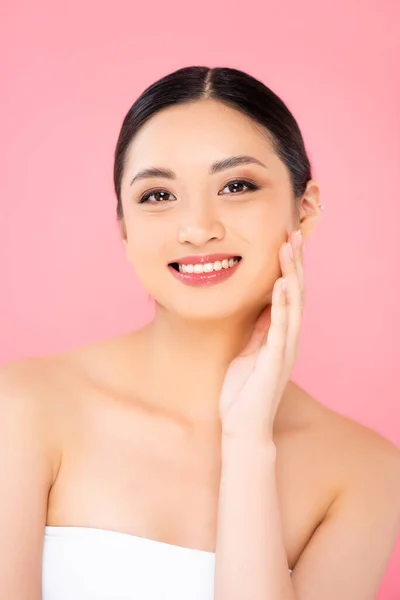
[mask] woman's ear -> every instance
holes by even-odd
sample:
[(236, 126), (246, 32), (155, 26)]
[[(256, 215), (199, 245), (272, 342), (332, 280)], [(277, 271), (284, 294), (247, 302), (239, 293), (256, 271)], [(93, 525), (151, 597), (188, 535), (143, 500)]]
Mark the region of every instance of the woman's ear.
[(317, 224), (321, 215), (322, 207), (320, 195), (320, 189), (316, 181), (310, 180), (307, 185), (306, 191), (305, 192), (299, 203), (298, 212), (301, 232), (302, 230), (303, 240), (310, 236)]

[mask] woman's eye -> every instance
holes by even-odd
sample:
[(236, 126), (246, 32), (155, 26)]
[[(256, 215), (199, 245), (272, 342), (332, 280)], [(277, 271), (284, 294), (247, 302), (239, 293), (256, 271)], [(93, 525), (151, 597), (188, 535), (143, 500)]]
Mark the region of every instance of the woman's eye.
[(144, 194), (140, 199), (139, 203), (160, 203), (166, 201), (170, 201), (172, 196), (172, 201), (176, 198), (171, 194), (163, 190), (154, 190)]
[[(224, 190), (228, 188), (230, 188), (228, 193), (236, 194), (245, 191), (251, 190), (252, 191), (259, 189), (256, 185), (247, 181), (241, 180), (236, 180), (228, 183), (223, 189)], [(219, 194), (223, 194), (223, 190), (222, 192), (219, 192)]]
[[(146, 193), (140, 198), (139, 203), (157, 204), (176, 200), (174, 195), (164, 190), (153, 190)], [(224, 190), (228, 189), (228, 194), (237, 194), (249, 191), (253, 191), (259, 189), (258, 186), (248, 181), (242, 180), (236, 180), (228, 183), (219, 194), (225, 195)]]

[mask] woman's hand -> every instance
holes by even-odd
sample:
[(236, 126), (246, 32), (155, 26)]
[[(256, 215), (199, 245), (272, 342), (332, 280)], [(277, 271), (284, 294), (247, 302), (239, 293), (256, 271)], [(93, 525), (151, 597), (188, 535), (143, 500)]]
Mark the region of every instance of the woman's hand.
[[(303, 280), (302, 243), (300, 231), (290, 234), (288, 243), (283, 244), (279, 252), (283, 277), (279, 278), (274, 285), (271, 304), (263, 311), (256, 323), (250, 341), (244, 350), (233, 360), (228, 369), (224, 381), (220, 398), (220, 414), (222, 422), (222, 432), (224, 436), (249, 440), (268, 441), (272, 439), (274, 419), (282, 396), (289, 379), (297, 357), (299, 332), (301, 324), (303, 304)], [(293, 259), (290, 254), (290, 247), (293, 252)]]

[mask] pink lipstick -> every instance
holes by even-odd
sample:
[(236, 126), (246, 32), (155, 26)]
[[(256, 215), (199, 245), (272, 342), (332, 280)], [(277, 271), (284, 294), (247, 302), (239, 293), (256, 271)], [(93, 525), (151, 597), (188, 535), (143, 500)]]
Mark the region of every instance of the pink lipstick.
[(236, 272), (241, 261), (241, 256), (230, 254), (211, 254), (209, 255), (194, 255), (182, 257), (171, 262), (168, 266), (171, 273), (179, 280), (183, 283), (190, 286), (202, 286), (215, 285), (224, 281), (232, 276)]

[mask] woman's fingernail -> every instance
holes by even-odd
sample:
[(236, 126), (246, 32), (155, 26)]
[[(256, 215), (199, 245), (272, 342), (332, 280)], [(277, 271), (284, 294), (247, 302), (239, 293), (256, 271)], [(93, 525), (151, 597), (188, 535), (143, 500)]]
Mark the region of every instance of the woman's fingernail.
[(301, 247), (302, 241), (302, 233), (300, 229), (296, 231), (295, 238), (296, 247), (299, 248)]
[(293, 260), (294, 255), (293, 252), (293, 250), (291, 242), (287, 242), (286, 244), (287, 250), (289, 254), (289, 255)]

